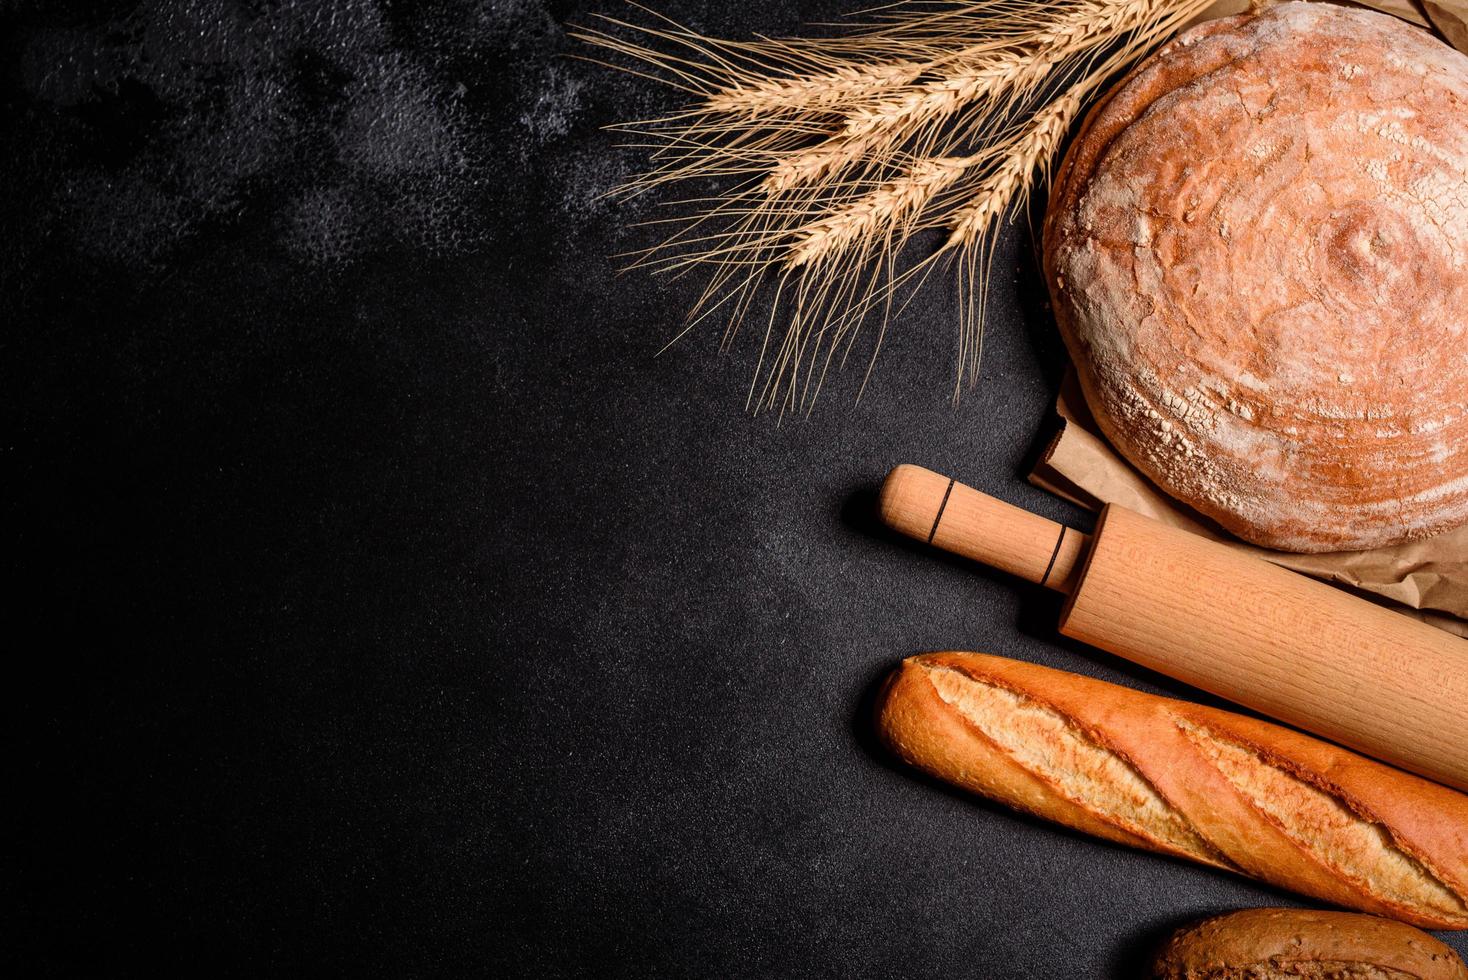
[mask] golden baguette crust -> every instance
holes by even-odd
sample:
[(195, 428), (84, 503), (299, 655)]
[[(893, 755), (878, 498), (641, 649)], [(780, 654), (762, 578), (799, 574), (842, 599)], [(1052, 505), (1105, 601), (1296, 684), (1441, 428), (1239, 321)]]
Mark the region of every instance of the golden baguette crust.
[(1294, 731), (1242, 715), (1160, 697), (1053, 669), (981, 654), (941, 652), (907, 659), (891, 675), (879, 700), (878, 732), (895, 755), (936, 777), (1016, 808), (1103, 838), (1228, 869), (1344, 907), (1386, 915), (1429, 928), (1468, 929), (1468, 796)]
[(1468, 980), (1468, 968), (1451, 948), (1411, 926), (1374, 916), (1312, 910), (1254, 908), (1206, 919), (1178, 931), (1158, 952), (1151, 971), (1155, 980), (1222, 980), (1247, 977), (1253, 980), (1284, 980), (1297, 977), (1325, 977), (1391, 980)]

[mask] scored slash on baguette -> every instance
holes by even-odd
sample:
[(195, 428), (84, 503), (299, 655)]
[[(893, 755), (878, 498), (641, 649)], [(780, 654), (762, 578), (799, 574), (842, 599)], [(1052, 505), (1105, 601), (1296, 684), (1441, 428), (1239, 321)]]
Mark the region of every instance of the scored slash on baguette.
[(1241, 715), (1143, 693), (1065, 672), (986, 655), (942, 652), (908, 659), (890, 677), (879, 700), (879, 734), (897, 756), (934, 776), (1007, 805), (1103, 838), (1234, 871), (1341, 906), (1386, 915), (1433, 929), (1468, 929), (1468, 796), (1294, 731)]

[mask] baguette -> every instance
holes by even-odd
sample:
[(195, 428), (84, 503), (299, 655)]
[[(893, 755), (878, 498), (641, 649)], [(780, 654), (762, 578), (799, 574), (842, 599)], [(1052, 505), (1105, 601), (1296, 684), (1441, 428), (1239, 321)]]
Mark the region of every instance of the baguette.
[(1452, 949), (1416, 928), (1377, 917), (1339, 912), (1264, 908), (1246, 910), (1207, 919), (1178, 931), (1161, 949), (1152, 964), (1153, 980), (1225, 980), (1231, 978), (1278, 980), (1302, 977), (1371, 980), (1468, 980), (1468, 968)]
[(1381, 914), (1433, 929), (1468, 929), (1468, 796), (1294, 731), (1242, 715), (1143, 693), (1065, 672), (991, 656), (966, 653), (941, 653), (909, 658), (891, 674), (878, 700), (880, 737), (898, 757), (936, 777), (1007, 805), (1114, 842), (1152, 850), (1248, 876), (1343, 907)]

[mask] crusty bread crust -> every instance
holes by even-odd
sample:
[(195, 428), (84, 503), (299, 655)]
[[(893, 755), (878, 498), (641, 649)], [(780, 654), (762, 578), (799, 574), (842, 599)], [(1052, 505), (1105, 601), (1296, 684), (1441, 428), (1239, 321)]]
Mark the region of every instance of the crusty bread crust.
[(1147, 694), (1057, 670), (981, 654), (939, 653), (907, 659), (893, 673), (879, 699), (878, 726), (882, 739), (898, 757), (940, 779), (1021, 810), (1106, 839), (1235, 871), (1339, 906), (1386, 915), (1429, 928), (1468, 929), (1468, 796), (1289, 729), (1233, 713)]
[(1283, 3), (1261, 13), (1208, 22), (1185, 33), (1150, 57), (1094, 108), (1057, 174), (1045, 226), (1045, 266), (1058, 322), (1096, 420), (1119, 451), (1162, 489), (1250, 542), (1289, 551), (1368, 549), (1434, 534), (1468, 522), (1468, 57), (1393, 16), (1319, 3)]
[(1375, 916), (1313, 910), (1260, 908), (1244, 910), (1207, 919), (1180, 930), (1160, 949), (1151, 967), (1154, 980), (1222, 980), (1247, 977), (1253, 980), (1285, 980), (1298, 977), (1373, 980), (1468, 980), (1468, 968), (1451, 948), (1416, 928)]

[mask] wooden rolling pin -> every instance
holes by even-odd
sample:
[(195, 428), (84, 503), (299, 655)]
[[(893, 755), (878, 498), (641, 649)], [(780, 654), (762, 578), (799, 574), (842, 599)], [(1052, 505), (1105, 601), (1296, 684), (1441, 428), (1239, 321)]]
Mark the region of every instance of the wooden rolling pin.
[(1468, 790), (1468, 642), (1314, 580), (1113, 504), (1103, 508), (1094, 535), (1087, 535), (998, 500), (922, 467), (901, 465), (888, 474), (879, 496), (882, 520), (897, 531), (1067, 594), (1058, 628), (1064, 634), (1388, 762), (1462, 790)]

